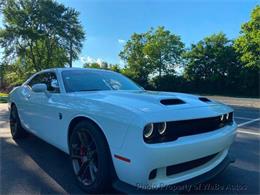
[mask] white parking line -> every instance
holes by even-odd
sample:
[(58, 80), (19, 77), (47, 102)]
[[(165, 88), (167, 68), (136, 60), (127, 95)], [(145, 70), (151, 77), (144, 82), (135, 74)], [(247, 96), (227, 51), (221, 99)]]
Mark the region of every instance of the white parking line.
[(238, 127), (241, 127), (252, 123), (258, 121), (260, 121), (260, 118), (256, 118), (258, 119), (254, 119), (243, 123), (238, 124)]
[(260, 136), (260, 133), (250, 132), (249, 131), (237, 130), (238, 134), (239, 133), (247, 134)]
[[(238, 127), (241, 127), (252, 123), (260, 120), (260, 118), (256, 118), (258, 119), (253, 119), (243, 123), (238, 124)], [(253, 132), (241, 130), (237, 130), (238, 133), (248, 134), (251, 135), (255, 135), (260, 136), (260, 133), (256, 132)], [(242, 117), (234, 117), (237, 118), (244, 118)]]
[(238, 119), (249, 120), (253, 120), (253, 118), (241, 117), (236, 117), (236, 116), (233, 118)]

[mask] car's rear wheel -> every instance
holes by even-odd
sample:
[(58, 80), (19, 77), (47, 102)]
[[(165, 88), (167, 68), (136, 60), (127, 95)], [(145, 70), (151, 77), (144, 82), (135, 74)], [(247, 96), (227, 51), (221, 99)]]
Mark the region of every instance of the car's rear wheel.
[(82, 121), (75, 126), (70, 137), (70, 145), (69, 143), (70, 151), (70, 155), (72, 162), (73, 169), (78, 183), (82, 189), (89, 193), (101, 193), (108, 189), (111, 185), (110, 166), (111, 161), (109, 149), (106, 141), (104, 136), (100, 130), (93, 124), (87, 121)]
[(10, 128), (11, 134), (13, 139), (17, 139), (25, 137), (27, 133), (22, 126), (20, 120), (17, 108), (15, 105), (12, 105), (10, 112), (10, 119), (9, 117), (10, 124)]

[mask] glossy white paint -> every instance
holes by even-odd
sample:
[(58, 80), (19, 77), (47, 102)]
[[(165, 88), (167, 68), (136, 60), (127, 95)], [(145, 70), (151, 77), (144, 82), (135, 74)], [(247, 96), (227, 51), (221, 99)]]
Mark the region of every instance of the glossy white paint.
[[(151, 122), (176, 121), (180, 120), (202, 118), (216, 116), (232, 111), (232, 109), (220, 103), (214, 101), (207, 103), (200, 101), (197, 96), (179, 93), (156, 92), (146, 91), (97, 91), (66, 93), (61, 76), (62, 69), (49, 69), (41, 72), (55, 72), (57, 76), (60, 89), (60, 93), (47, 94), (43, 92), (37, 93), (32, 91), (27, 85), (31, 78), (21, 86), (14, 89), (10, 94), (10, 103), (15, 103), (17, 107), (22, 124), (26, 129), (49, 143), (68, 153), (68, 130), (70, 122), (75, 118), (81, 116), (86, 117), (94, 121), (102, 130), (106, 138), (109, 145), (115, 169), (119, 179), (134, 186), (141, 185), (147, 185), (172, 184), (189, 179), (209, 171), (221, 162), (227, 154), (229, 148), (235, 137), (236, 124), (234, 124), (212, 132), (197, 135), (182, 137), (175, 141), (171, 142), (156, 144), (146, 144), (143, 140), (143, 130), (145, 125)], [(195, 169), (170, 177), (166, 177), (165, 172), (165, 167), (203, 157), (218, 152), (220, 153), (216, 157), (206, 164)], [(179, 98), (187, 103), (184, 104), (169, 106), (161, 105), (160, 99)], [(158, 174), (156, 178), (152, 180), (148, 180), (149, 172), (154, 169), (158, 169)], [(114, 158), (114, 153), (132, 160), (128, 163)], [(62, 120), (58, 117), (62, 113)]]

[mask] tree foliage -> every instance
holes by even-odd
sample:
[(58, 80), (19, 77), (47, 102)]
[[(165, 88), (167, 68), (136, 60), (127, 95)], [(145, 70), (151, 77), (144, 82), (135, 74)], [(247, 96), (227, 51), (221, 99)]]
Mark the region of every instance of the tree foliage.
[[(90, 68), (100, 68), (120, 72), (131, 78), (145, 88), (149, 89), (198, 93), (211, 93), (235, 95), (240, 95), (259, 96), (260, 50), (260, 7), (256, 6), (251, 15), (251, 19), (241, 26), (240, 36), (234, 40), (229, 40), (224, 33), (214, 34), (204, 38), (196, 44), (192, 44), (190, 48), (185, 50), (181, 38), (163, 27), (153, 28), (143, 33), (134, 33), (124, 46), (119, 55), (126, 63), (126, 67), (121, 67), (117, 64), (108, 64), (107, 62), (97, 63), (86, 63), (83, 67)], [(0, 45), (4, 50), (4, 60), (1, 64), (1, 69), (0, 76), (2, 81), (4, 75), (5, 81), (12, 85), (19, 84), (33, 72), (52, 67), (62, 67), (66, 64), (72, 64), (72, 60), (77, 59), (79, 53), (82, 47), (82, 42), (85, 36), (83, 29), (78, 20), (79, 13), (73, 9), (67, 8), (53, 0), (0, 0), (0, 9), (3, 13), (4, 19), (4, 26), (0, 31)], [(182, 73), (178, 67), (181, 66), (185, 69)]]
[(162, 73), (167, 74), (174, 73), (175, 71), (176, 66), (180, 64), (182, 61), (182, 54), (184, 50), (184, 45), (179, 36), (172, 34), (169, 30), (165, 30), (164, 27), (158, 27), (155, 31), (151, 30), (146, 34), (147, 40), (147, 42), (144, 48), (145, 57), (146, 57), (153, 68), (159, 75), (160, 78), (162, 74)]
[(0, 44), (3, 49), (4, 47), (4, 60), (10, 64), (14, 64), (16, 59), (24, 63), (28, 71), (38, 71), (46, 68), (55, 67), (61, 67), (70, 62), (70, 59), (77, 59), (79, 53), (82, 47), (82, 42), (84, 39), (84, 31), (78, 20), (79, 13), (73, 9), (65, 7), (64, 5), (60, 4), (53, 0), (5, 0), (1, 7), (4, 19), (4, 28), (0, 30)]
[(119, 65), (117, 64), (108, 64), (108, 63), (103, 61), (102, 63), (93, 62), (91, 63), (86, 63), (82, 66), (85, 68), (91, 68), (102, 69), (111, 70), (117, 72), (121, 72), (121, 69)]
[(185, 69), (185, 77), (193, 81), (207, 81), (212, 82), (229, 79), (230, 80), (235, 79), (236, 73), (240, 71), (241, 66), (237, 59), (237, 54), (233, 48), (232, 41), (227, 39), (224, 33), (220, 33), (218, 34), (214, 34), (210, 36), (203, 39), (196, 44), (192, 44), (191, 49), (186, 52), (185, 57), (187, 59), (187, 63)]
[(174, 72), (174, 67), (181, 62), (181, 55), (184, 50), (184, 44), (181, 42), (180, 37), (173, 34), (169, 31), (164, 29), (164, 27), (158, 27), (156, 30), (152, 29), (145, 33), (139, 33), (141, 34), (134, 33), (124, 47), (123, 51), (121, 51), (119, 55), (127, 64), (125, 71), (124, 69), (125, 74), (126, 74), (138, 82), (147, 85), (149, 79), (149, 75), (154, 74), (158, 74), (160, 78), (162, 74), (168, 74)]
[(250, 21), (249, 21), (242, 25), (241, 30), (241, 36), (237, 38), (235, 42), (234, 47), (236, 50), (241, 56), (241, 60), (247, 67), (258, 68), (259, 71), (260, 65), (260, 7), (258, 4), (255, 9), (252, 12)]
[(134, 33), (124, 47), (123, 51), (121, 51), (119, 55), (123, 60), (127, 62), (127, 65), (124, 71), (125, 74), (133, 79), (139, 83), (141, 83), (146, 86), (147, 84), (148, 86), (148, 75), (152, 72), (152, 68), (148, 61), (144, 52), (144, 48), (146, 43), (147, 43), (146, 34), (144, 33), (139, 34), (135, 33)]

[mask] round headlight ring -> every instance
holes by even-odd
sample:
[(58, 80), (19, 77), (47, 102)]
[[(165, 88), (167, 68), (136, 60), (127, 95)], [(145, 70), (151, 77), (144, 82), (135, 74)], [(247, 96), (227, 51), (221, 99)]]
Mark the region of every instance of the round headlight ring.
[(154, 127), (153, 123), (150, 123), (145, 126), (143, 134), (146, 139), (147, 137), (147, 139), (151, 137), (153, 133)]
[(161, 122), (163, 123), (158, 123), (158, 133), (161, 135), (163, 135), (165, 132), (167, 128), (167, 126), (166, 122)]
[(230, 119), (229, 118), (229, 113), (227, 113), (226, 116), (226, 120)]

